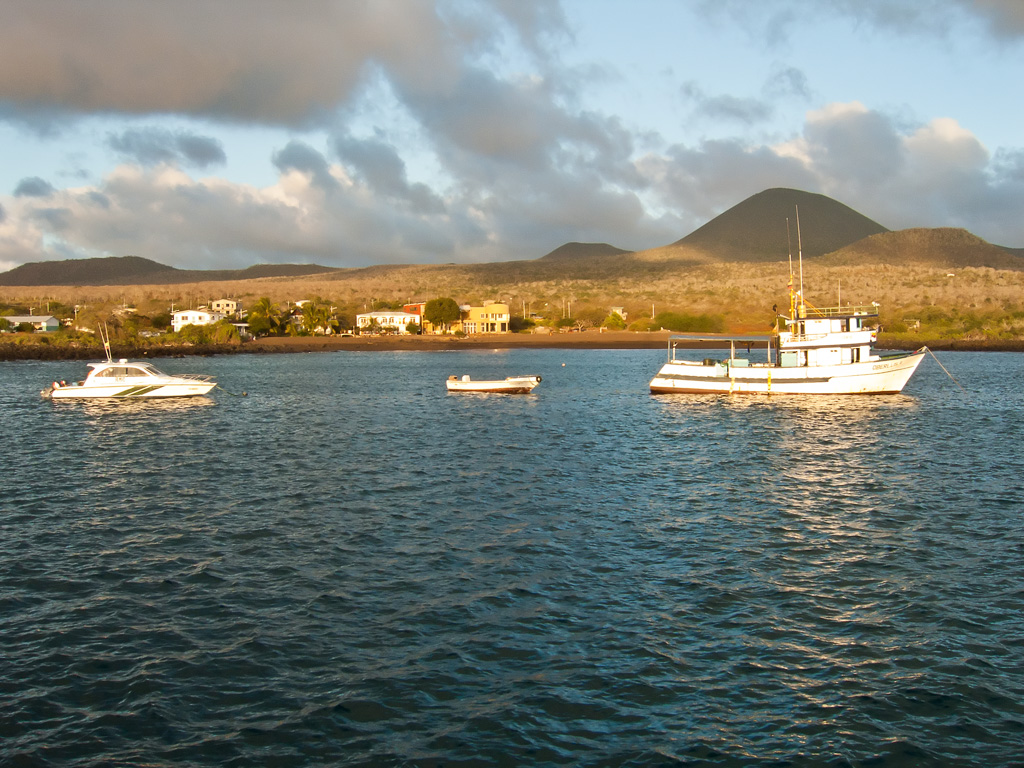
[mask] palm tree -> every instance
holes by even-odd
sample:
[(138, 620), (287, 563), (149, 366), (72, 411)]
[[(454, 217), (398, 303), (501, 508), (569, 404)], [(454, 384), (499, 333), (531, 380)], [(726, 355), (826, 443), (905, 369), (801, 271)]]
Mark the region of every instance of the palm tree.
[(265, 320), (268, 334), (273, 335), (277, 335), (281, 333), (283, 319), (280, 308), (267, 297), (262, 297), (249, 309), (250, 324), (254, 318)]
[(315, 300), (311, 300), (303, 305), (302, 327), (305, 332), (310, 334), (323, 333), (328, 325), (328, 308), (321, 304), (317, 304)]

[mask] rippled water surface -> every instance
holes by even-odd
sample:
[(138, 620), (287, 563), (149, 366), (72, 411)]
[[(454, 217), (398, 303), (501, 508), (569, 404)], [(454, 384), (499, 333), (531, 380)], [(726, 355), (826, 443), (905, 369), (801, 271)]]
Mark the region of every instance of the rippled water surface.
[[(1024, 462), (1021, 451), (1024, 356), (974, 353), (939, 354), (966, 394), (928, 357), (902, 396), (800, 399), (649, 395), (646, 385), (664, 358), (660, 351), (516, 351), (278, 355), (159, 361), (167, 371), (213, 373), (227, 390), (193, 402), (44, 402), (37, 392), (53, 379), (81, 377), (81, 362), (0, 363), (0, 426), (5, 452), (0, 491), (0, 764), (21, 766), (572, 765), (796, 765), (873, 766), (1020, 765), (1024, 754)], [(463, 372), (478, 377), (541, 373), (544, 383), (530, 396), (448, 395), (443, 379)]]

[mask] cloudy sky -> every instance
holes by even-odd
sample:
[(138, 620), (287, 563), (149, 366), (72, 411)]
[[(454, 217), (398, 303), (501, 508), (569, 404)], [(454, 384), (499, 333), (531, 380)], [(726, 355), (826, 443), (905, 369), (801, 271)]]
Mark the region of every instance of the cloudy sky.
[(334, 266), (534, 259), (571, 240), (639, 249), (671, 243), (757, 191), (782, 185), (830, 195), (890, 228), (961, 226), (996, 244), (1024, 247), (1024, 3), (1015, 0), (318, 0), (288, 3), (277, 0), (3, 0), (0, 20), (0, 271), (31, 261), (134, 254), (183, 268), (245, 267), (256, 263), (311, 262)]

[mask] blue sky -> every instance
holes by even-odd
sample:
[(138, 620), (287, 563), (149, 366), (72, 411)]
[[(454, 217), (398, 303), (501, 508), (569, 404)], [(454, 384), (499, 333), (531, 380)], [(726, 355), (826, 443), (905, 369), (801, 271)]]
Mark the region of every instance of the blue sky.
[(130, 0), (4, 0), (0, 22), (0, 270), (31, 261), (133, 254), (183, 268), (214, 269), (270, 262), (313, 262), (333, 266), (533, 259), (569, 241), (604, 242), (632, 250), (670, 244), (752, 194), (779, 185), (827, 194), (891, 228), (960, 226), (994, 243), (1024, 248), (1024, 99), (1024, 5), (1017, 0), (385, 0), (310, 0), (292, 5), (274, 0), (175, 0), (141, 3)]

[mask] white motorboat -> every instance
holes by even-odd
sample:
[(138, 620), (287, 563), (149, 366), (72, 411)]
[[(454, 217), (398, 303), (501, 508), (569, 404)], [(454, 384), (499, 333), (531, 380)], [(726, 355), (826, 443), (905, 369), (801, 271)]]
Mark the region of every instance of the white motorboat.
[[(817, 309), (803, 298), (801, 258), (801, 289), (795, 291), (791, 263), (789, 287), (790, 310), (788, 315), (776, 313), (775, 331), (770, 335), (746, 336), (721, 336), (675, 335), (669, 338), (668, 360), (650, 383), (651, 393), (855, 394), (893, 394), (901, 391), (928, 351), (926, 346), (912, 352), (882, 355), (871, 352), (877, 336), (878, 304)], [(695, 346), (729, 348), (729, 357), (724, 359), (706, 358), (700, 361), (679, 358), (677, 350)], [(745, 347), (745, 354), (736, 351)]]
[(51, 386), (41, 392), (42, 396), (51, 399), (89, 399), (94, 398), (119, 399), (191, 397), (205, 395), (215, 387), (216, 383), (210, 376), (189, 374), (167, 375), (148, 362), (130, 362), (126, 359), (108, 360), (102, 362), (88, 363), (91, 369), (84, 380), (68, 384), (54, 381)]
[(497, 393), (510, 394), (529, 394), (541, 381), (541, 376), (521, 376), (509, 377), (502, 380), (473, 380), (467, 374), (459, 378), (453, 375), (446, 382), (447, 391), (452, 392)]

